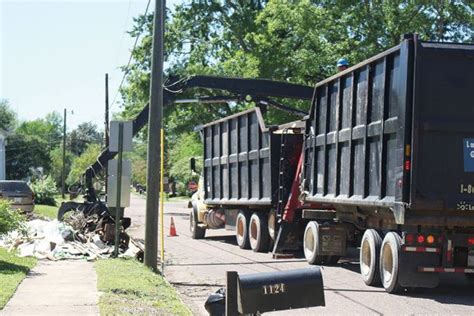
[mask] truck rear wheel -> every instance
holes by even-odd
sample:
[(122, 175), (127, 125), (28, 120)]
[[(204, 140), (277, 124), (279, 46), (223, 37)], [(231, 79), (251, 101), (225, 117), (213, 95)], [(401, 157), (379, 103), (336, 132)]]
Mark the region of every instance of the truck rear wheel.
[(193, 207), (190, 213), (190, 229), (191, 235), (193, 239), (201, 239), (205, 237), (205, 235), (206, 229), (202, 227), (199, 226), (197, 212), (197, 208)]
[(275, 210), (271, 210), (268, 215), (268, 227), (269, 237), (272, 243), (274, 243), (276, 239), (278, 233), (277, 228), (277, 221), (276, 212)]
[(382, 239), (380, 235), (376, 230), (372, 229), (367, 229), (364, 234), (361, 241), (360, 252), (360, 269), (362, 278), (366, 285), (372, 286), (379, 285), (381, 281), (380, 278), (380, 251), (382, 243)]
[(249, 226), (249, 220), (248, 215), (244, 214), (246, 213), (242, 211), (240, 211), (237, 216), (236, 221), (236, 239), (238, 246), (242, 249), (248, 249), (250, 246), (248, 230)]
[(257, 212), (252, 214), (249, 225), (249, 240), (251, 249), (255, 252), (267, 252), (268, 250), (269, 240), (268, 221), (265, 215)]
[(304, 254), (306, 259), (309, 264), (321, 264), (327, 260), (327, 256), (323, 256), (319, 254), (319, 224), (315, 221), (309, 221), (305, 229), (303, 241)]
[(402, 288), (398, 281), (399, 267), (399, 256), (401, 249), (401, 238), (397, 233), (393, 232), (388, 232), (385, 236), (382, 243), (380, 255), (380, 275), (383, 286), (388, 293), (395, 293), (400, 292)]

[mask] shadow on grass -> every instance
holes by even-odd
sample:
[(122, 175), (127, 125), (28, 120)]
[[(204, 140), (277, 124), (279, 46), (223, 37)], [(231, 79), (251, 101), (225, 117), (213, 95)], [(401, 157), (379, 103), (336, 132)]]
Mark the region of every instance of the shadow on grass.
[(20, 272), (26, 274), (30, 271), (30, 268), (27, 266), (19, 265), (7, 262), (0, 260), (0, 274), (15, 274)]

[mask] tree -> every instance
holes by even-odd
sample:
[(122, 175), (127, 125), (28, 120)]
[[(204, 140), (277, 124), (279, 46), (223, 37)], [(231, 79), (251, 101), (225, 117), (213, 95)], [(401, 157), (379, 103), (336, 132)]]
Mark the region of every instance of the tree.
[(97, 131), (97, 127), (94, 123), (90, 122), (85, 122), (78, 125), (76, 129), (75, 129), (69, 133), (68, 142), (69, 142), (68, 146), (71, 152), (76, 155), (81, 155), (86, 149), (90, 144), (103, 145), (103, 133)]
[(147, 166), (146, 158), (147, 154), (147, 144), (143, 142), (139, 141), (134, 141), (134, 150), (129, 153), (125, 153), (126, 159), (130, 159), (132, 164), (132, 183), (139, 183), (146, 186)]
[[(190, 167), (190, 158), (196, 157), (198, 158), (202, 157), (203, 147), (196, 133), (182, 133), (179, 137), (170, 150), (170, 155), (168, 160), (170, 165), (169, 172), (169, 176), (179, 182), (186, 184), (192, 180), (198, 180), (199, 176), (192, 173)], [(199, 158), (197, 162), (202, 162)]]
[[(61, 184), (62, 178), (61, 180), (63, 165), (63, 150), (61, 146), (54, 149), (49, 153), (51, 164), (51, 168), (49, 174), (59, 188)], [(65, 169), (65, 177), (67, 177), (70, 172), (71, 168), (72, 161), (74, 157), (72, 153), (68, 150), (66, 150)]]
[(16, 129), (8, 138), (8, 143), (6, 147), (6, 170), (8, 179), (24, 179), (33, 175), (32, 170), (38, 169), (47, 174), (51, 169), (50, 151), (58, 147), (61, 141), (61, 120), (60, 115), (54, 112), (47, 115), (45, 119), (39, 119), (21, 122)]
[(75, 157), (72, 161), (71, 169), (68, 176), (66, 181), (69, 186), (80, 180), (81, 176), (90, 165), (95, 162), (97, 158), (101, 152), (101, 147), (97, 144), (89, 144), (83, 153), (79, 156)]
[[(183, 76), (202, 74), (263, 78), (312, 85), (335, 73), (335, 64), (338, 58), (345, 57), (355, 64), (399, 43), (404, 33), (418, 32), (423, 40), (465, 42), (474, 41), (473, 10), (471, 2), (460, 0), (423, 1), (397, 1), (305, 0), (235, 1), (192, 1), (177, 5), (166, 21), (165, 56), (167, 63), (166, 75)], [(122, 118), (134, 117), (148, 100), (152, 25), (153, 15), (137, 17), (130, 35), (134, 37), (141, 35), (141, 40), (133, 54), (133, 61), (127, 72), (127, 83), (122, 89), (123, 107)], [(233, 104), (214, 104), (172, 105), (165, 108), (165, 129), (167, 133), (167, 143), (175, 146), (181, 134), (191, 131), (193, 127), (236, 112), (254, 105), (245, 101)], [(266, 116), (267, 123), (281, 123), (295, 118), (279, 111), (269, 110)], [(193, 89), (180, 95), (185, 98), (193, 94), (213, 95), (210, 91)], [(309, 109), (309, 102), (281, 101), (289, 105), (304, 109)], [(173, 160), (170, 164), (171, 169), (180, 162)]]
[(28, 178), (31, 174), (31, 169), (40, 169), (47, 173), (50, 169), (49, 151), (47, 149), (47, 144), (39, 137), (18, 133), (8, 137), (8, 143), (6, 147), (6, 173), (7, 179), (14, 180), (19, 180)]
[(0, 99), (0, 129), (7, 131), (11, 130), (15, 127), (16, 123), (16, 113), (10, 108), (9, 103), (8, 101), (4, 99)]
[[(221, 5), (221, 1), (214, 0), (205, 2), (194, 1), (189, 4), (176, 6), (172, 19), (168, 20), (165, 48), (166, 58), (169, 62), (170, 67), (168, 73), (175, 75), (210, 74), (221, 74), (220, 70), (214, 66), (214, 61), (223, 59), (222, 51), (232, 51), (245, 44), (245, 34), (253, 29), (254, 19), (258, 11), (262, 10), (265, 1), (238, 1), (242, 4), (234, 4), (230, 0)], [(150, 55), (152, 40), (152, 24), (153, 15), (141, 16), (135, 19), (136, 24), (130, 34), (134, 37), (144, 32), (141, 43), (134, 52), (133, 56), (135, 61), (128, 70), (128, 84), (122, 90), (124, 111), (123, 116), (127, 118), (132, 117), (141, 109), (148, 99), (149, 88)], [(169, 135), (174, 135), (191, 129), (202, 122), (228, 115), (243, 108), (237, 104), (234, 108), (225, 103), (220, 104), (183, 106), (171, 106), (165, 109), (166, 121), (166, 128)], [(209, 91), (204, 91), (206, 95), (211, 95)]]
[[(335, 73), (335, 61), (344, 55), (354, 64), (399, 43), (403, 33), (418, 32), (423, 40), (468, 42), (474, 40), (473, 23), (473, 10), (467, 1), (452, 0), (434, 1), (379, 1), (317, 0), (229, 1), (212, 0), (208, 1), (194, 1), (176, 6), (171, 17), (167, 19), (165, 50), (168, 67), (167, 72), (174, 75), (211, 74), (233, 76), (268, 78), (311, 85)], [(141, 109), (148, 99), (152, 24), (152, 14), (138, 17), (130, 34), (133, 38), (143, 33), (142, 40), (133, 54), (133, 62), (127, 71), (128, 75), (127, 84), (122, 90), (124, 117), (131, 117)], [(181, 133), (198, 124), (239, 111), (242, 107), (225, 104), (199, 105), (189, 106), (171, 106), (165, 110), (167, 129), (172, 134)], [(280, 114), (272, 110), (269, 114), (270, 121), (277, 122)], [(308, 104), (293, 103), (298, 107), (308, 107)]]
[(61, 118), (58, 119), (59, 114), (55, 112), (47, 114), (46, 119), (37, 119), (29, 121), (25, 121), (21, 123), (16, 130), (15, 133), (29, 136), (38, 138), (45, 145), (44, 149), (49, 152), (52, 149), (59, 146), (62, 140), (62, 127)]

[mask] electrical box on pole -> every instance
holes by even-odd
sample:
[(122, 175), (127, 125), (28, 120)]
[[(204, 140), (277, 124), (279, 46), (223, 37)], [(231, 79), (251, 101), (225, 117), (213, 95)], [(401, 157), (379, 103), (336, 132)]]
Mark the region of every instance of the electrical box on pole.
[(110, 128), (109, 151), (112, 152), (119, 152), (119, 126), (123, 124), (123, 151), (132, 151), (133, 149), (132, 141), (133, 135), (133, 121), (110, 121)]
[(110, 142), (109, 151), (118, 153), (118, 158), (115, 160), (110, 160), (108, 164), (109, 175), (107, 188), (108, 190), (108, 206), (114, 208), (115, 212), (115, 238), (114, 257), (118, 257), (119, 252), (119, 248), (121, 228), (121, 220), (123, 216), (124, 207), (129, 206), (130, 200), (130, 191), (131, 165), (129, 161), (123, 161), (123, 151), (130, 151), (133, 149), (132, 142), (133, 135), (132, 131), (133, 127), (132, 122), (116, 121), (112, 121), (110, 131)]
[[(107, 195), (108, 201), (107, 205), (110, 207), (116, 207), (117, 192), (118, 182), (118, 159), (109, 160), (108, 166)], [(126, 207), (130, 206), (130, 197), (131, 189), (130, 191), (131, 177), (131, 160), (122, 160), (121, 185), (121, 200), (120, 207)]]

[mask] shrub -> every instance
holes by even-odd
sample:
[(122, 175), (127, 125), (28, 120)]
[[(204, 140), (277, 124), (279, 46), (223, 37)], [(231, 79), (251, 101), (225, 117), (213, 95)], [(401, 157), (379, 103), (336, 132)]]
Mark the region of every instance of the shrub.
[(24, 218), (16, 211), (11, 208), (9, 203), (4, 200), (0, 200), (0, 234), (6, 233), (15, 229), (19, 228), (24, 221)]
[[(187, 184), (190, 181), (199, 181), (199, 172), (202, 168), (202, 159), (201, 159), (203, 152), (203, 147), (197, 133), (181, 134), (170, 151), (169, 162), (171, 167), (168, 171), (170, 176), (178, 183), (177, 190), (180, 195), (188, 193)], [(194, 174), (191, 172), (190, 165), (190, 158), (197, 157), (196, 161), (198, 173)]]
[(65, 182), (69, 185), (72, 185), (76, 182), (80, 180), (82, 174), (85, 172), (88, 167), (96, 161), (101, 152), (101, 147), (97, 144), (90, 144), (87, 148), (81, 155), (74, 158), (72, 162), (71, 168), (68, 176)]
[(35, 204), (42, 204), (56, 206), (55, 195), (58, 193), (55, 182), (49, 175), (48, 177), (36, 181), (32, 183), (32, 188), (35, 194)]

